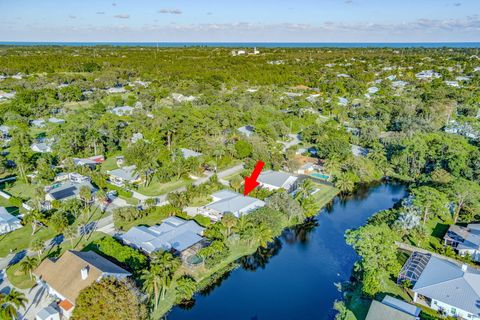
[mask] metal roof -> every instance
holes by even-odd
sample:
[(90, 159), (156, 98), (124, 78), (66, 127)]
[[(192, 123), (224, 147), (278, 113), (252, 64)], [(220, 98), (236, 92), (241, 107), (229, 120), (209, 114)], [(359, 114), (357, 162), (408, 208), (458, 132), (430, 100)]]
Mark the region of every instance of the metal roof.
[(16, 217), (10, 214), (4, 207), (0, 207), (0, 224), (9, 224), (19, 222), (20, 220)]
[(133, 165), (129, 166), (109, 171), (108, 170), (108, 174), (128, 181), (134, 181), (138, 179), (139, 175), (135, 172), (137, 166)]
[(474, 314), (475, 315), (480, 315), (480, 306), (477, 301), (480, 301), (480, 271), (469, 267), (462, 271), (462, 267), (452, 262), (432, 256), (425, 267), (414, 287), (413, 291), (424, 296), (437, 300), (457, 308)]
[(257, 208), (265, 206), (265, 202), (261, 200), (247, 196), (244, 196), (238, 193), (226, 190), (223, 190), (211, 195), (215, 197), (220, 198), (220, 200), (211, 203), (205, 206), (206, 208), (222, 213), (232, 212), (238, 216), (249, 212)]
[(375, 300), (373, 300), (365, 320), (384, 320), (388, 319), (393, 320), (415, 320), (418, 318), (410, 314), (406, 313), (391, 306), (387, 305)]
[(293, 178), (297, 179), (298, 178), (294, 176), (287, 173), (283, 172), (269, 170), (260, 174), (257, 180), (261, 183), (271, 185), (280, 188), (284, 187), (289, 178)]
[(161, 225), (158, 225), (150, 227), (140, 226), (134, 227), (120, 237), (127, 243), (131, 244), (149, 253), (150, 253), (160, 250), (169, 250), (174, 249), (180, 252), (194, 245), (203, 239), (202, 235), (204, 228), (200, 226), (193, 220), (185, 220), (175, 217), (171, 217), (164, 220)]

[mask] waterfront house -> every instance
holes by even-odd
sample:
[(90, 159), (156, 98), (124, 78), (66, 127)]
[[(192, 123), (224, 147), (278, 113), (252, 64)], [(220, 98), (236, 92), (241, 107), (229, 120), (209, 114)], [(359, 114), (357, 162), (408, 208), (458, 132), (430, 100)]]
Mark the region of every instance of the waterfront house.
[(374, 300), (372, 302), (365, 320), (418, 320), (421, 309), (413, 305), (401, 300), (386, 295), (381, 302)]
[(143, 226), (137, 226), (133, 227), (121, 236), (121, 240), (126, 244), (142, 251), (148, 254), (163, 250), (172, 252), (176, 254), (180, 254), (186, 250), (198, 244), (204, 240), (203, 235), (204, 228), (200, 226), (193, 220), (186, 220), (176, 217), (169, 217), (159, 225), (149, 227)]
[(413, 286), (412, 290), (414, 294), (413, 303), (420, 304), (432, 309), (446, 316), (456, 317), (460, 319), (479, 320), (480, 315), (480, 271), (465, 264), (462, 264), (454, 260), (431, 254), (414, 252), (403, 266), (398, 278), (399, 284), (408, 279)]
[(18, 229), (22, 227), (21, 221), (19, 219), (8, 212), (5, 207), (0, 207), (0, 235), (5, 234)]
[(227, 213), (231, 213), (238, 218), (259, 208), (265, 206), (265, 202), (261, 200), (251, 197), (242, 195), (236, 192), (224, 189), (211, 195), (212, 201), (211, 203), (199, 209), (199, 213), (206, 216), (215, 221), (219, 220)]
[(298, 178), (297, 177), (284, 172), (268, 170), (261, 173), (257, 179), (261, 187), (272, 191), (274, 190), (283, 189), (290, 193), (296, 190), (298, 186), (297, 183)]
[(134, 165), (130, 165), (132, 166), (128, 166), (113, 170), (106, 172), (109, 176), (109, 181), (113, 184), (118, 186), (122, 186), (129, 183), (137, 183), (141, 181), (140, 176), (136, 171), (136, 166)]
[(459, 255), (464, 256), (468, 254), (473, 260), (479, 262), (480, 260), (480, 224), (470, 224), (466, 226), (468, 227), (463, 227), (455, 225), (451, 225), (448, 230), (444, 237), (444, 244), (453, 248), (457, 251)]
[(60, 301), (58, 305), (63, 316), (69, 319), (75, 306), (76, 299), (82, 290), (105, 277), (113, 277), (120, 280), (128, 277), (132, 274), (92, 251), (81, 252), (72, 250), (67, 250), (61, 257), (56, 260), (48, 258), (42, 261), (38, 268), (33, 272), (37, 279), (38, 284), (46, 289), (49, 295), (56, 297)]

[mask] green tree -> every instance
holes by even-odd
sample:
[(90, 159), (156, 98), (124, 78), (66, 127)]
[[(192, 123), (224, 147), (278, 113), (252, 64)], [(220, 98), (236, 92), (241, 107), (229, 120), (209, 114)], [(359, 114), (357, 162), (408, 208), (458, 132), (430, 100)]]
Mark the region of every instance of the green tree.
[(372, 297), (383, 289), (385, 290), (388, 285), (389, 278), (391, 274), (397, 274), (400, 269), (399, 263), (397, 259), (397, 249), (395, 241), (399, 240), (397, 234), (386, 224), (382, 223), (377, 225), (372, 224), (368, 224), (358, 229), (347, 231), (346, 236), (347, 243), (352, 246), (361, 257), (359, 265), (363, 271), (363, 291)]
[(34, 279), (32, 273), (38, 265), (38, 261), (36, 258), (27, 256), (19, 263), (20, 270), (26, 274), (29, 274), (30, 280)]
[(194, 294), (197, 289), (197, 285), (195, 280), (192, 277), (188, 276), (181, 276), (176, 282), (176, 299), (178, 303), (179, 303), (183, 301), (191, 300)]
[(238, 219), (231, 213), (225, 213), (221, 219), (222, 226), (223, 224), (227, 230), (227, 237), (231, 235), (231, 230), (236, 226)]
[(40, 260), (41, 256), (41, 255), (45, 249), (45, 244), (43, 240), (39, 238), (35, 238), (31, 241), (30, 245), (30, 249), (34, 252), (36, 252), (39, 260)]
[(106, 320), (116, 319), (123, 320), (143, 320), (147, 319), (147, 315), (146, 306), (141, 302), (140, 297), (133, 282), (107, 277), (95, 282), (90, 286), (82, 290), (76, 300), (76, 305), (71, 320), (91, 320), (89, 319)]
[(19, 291), (14, 288), (12, 288), (8, 294), (0, 293), (0, 297), (1, 313), (0, 315), (6, 316), (4, 320), (11, 319), (21, 319), (18, 316), (18, 309), (25, 308), (26, 304), (28, 301), (23, 293)]
[(434, 188), (426, 186), (421, 186), (423, 187), (416, 188), (411, 191), (414, 196), (414, 200), (413, 202), (415, 206), (420, 207), (423, 211), (423, 224), (425, 224), (429, 216), (430, 212), (434, 211), (433, 212), (438, 215), (446, 215), (448, 212), (448, 207), (447, 209), (448, 201), (447, 196), (443, 193)]

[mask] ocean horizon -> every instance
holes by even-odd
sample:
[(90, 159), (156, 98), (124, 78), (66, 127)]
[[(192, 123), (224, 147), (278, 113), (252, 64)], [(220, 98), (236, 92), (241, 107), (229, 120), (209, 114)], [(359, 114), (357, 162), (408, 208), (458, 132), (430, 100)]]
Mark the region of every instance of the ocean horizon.
[(155, 47), (170, 48), (193, 47), (212, 47), (235, 48), (247, 47), (270, 48), (480, 48), (480, 42), (28, 42), (0, 41), (0, 46), (63, 46), (74, 47), (103, 46), (126, 47)]

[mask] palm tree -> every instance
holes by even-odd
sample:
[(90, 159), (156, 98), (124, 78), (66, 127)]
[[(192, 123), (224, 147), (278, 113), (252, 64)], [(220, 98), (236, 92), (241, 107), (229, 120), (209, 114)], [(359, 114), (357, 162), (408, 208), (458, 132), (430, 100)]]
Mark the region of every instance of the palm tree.
[(85, 206), (86, 205), (90, 203), (92, 199), (92, 193), (90, 189), (86, 186), (82, 186), (80, 189), (79, 194), (80, 199), (84, 202)]
[(339, 189), (341, 193), (346, 194), (347, 194), (353, 191), (355, 184), (350, 175), (351, 174), (345, 173), (340, 173), (342, 174), (338, 175), (335, 181), (335, 186)]
[(26, 274), (27, 272), (29, 275), (31, 281), (33, 278), (32, 272), (38, 265), (38, 261), (35, 257), (31, 257), (27, 256), (20, 262), (19, 266), (21, 271)]
[(183, 276), (176, 281), (176, 291), (177, 301), (182, 302), (180, 301), (190, 300), (194, 294), (197, 288), (196, 281), (192, 278), (188, 276)]
[(34, 235), (37, 229), (37, 225), (38, 227), (40, 225), (40, 221), (44, 218), (44, 214), (39, 210), (35, 209), (30, 211), (26, 214), (24, 219), (26, 222), (30, 222), (32, 226), (32, 234), (30, 235)]
[(0, 294), (0, 302), (2, 306), (2, 315), (8, 316), (4, 319), (18, 319), (17, 312), (18, 308), (25, 308), (26, 304), (28, 301), (23, 293), (12, 288), (8, 294)]
[(69, 240), (70, 240), (71, 244), (72, 249), (73, 247), (73, 242), (76, 237), (77, 237), (78, 233), (78, 231), (77, 226), (73, 225), (71, 225), (65, 229), (63, 233), (64, 237)]
[(272, 241), (274, 237), (273, 235), (273, 231), (269, 228), (263, 223), (259, 224), (255, 231), (254, 236), (255, 234), (255, 239), (259, 242), (262, 247), (267, 247), (268, 243)]
[(221, 220), (222, 225), (226, 227), (224, 228), (227, 228), (227, 237), (231, 235), (231, 231), (233, 227), (234, 228), (238, 221), (238, 219), (231, 213), (227, 213), (225, 214), (224, 214)]
[(234, 230), (242, 237), (244, 237), (248, 231), (249, 229), (253, 228), (253, 224), (252, 223), (247, 217), (248, 216), (241, 216), (238, 220), (236, 226), (235, 224)]
[(41, 255), (45, 248), (45, 244), (44, 241), (39, 238), (37, 238), (33, 240), (32, 241), (30, 244), (30, 249), (38, 254), (38, 259), (40, 259)]
[(156, 310), (158, 307), (159, 296), (161, 283), (161, 275), (159, 270), (158, 265), (153, 264), (149, 269), (144, 269), (140, 278), (143, 282), (143, 288), (145, 292), (151, 296), (153, 293), (154, 301), (154, 309)]
[(181, 263), (179, 259), (174, 257), (171, 253), (167, 252), (163, 252), (152, 257), (152, 263), (160, 276), (161, 290), (161, 300), (163, 300), (167, 289), (170, 285), (174, 272), (180, 267)]

